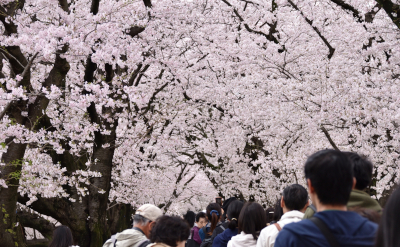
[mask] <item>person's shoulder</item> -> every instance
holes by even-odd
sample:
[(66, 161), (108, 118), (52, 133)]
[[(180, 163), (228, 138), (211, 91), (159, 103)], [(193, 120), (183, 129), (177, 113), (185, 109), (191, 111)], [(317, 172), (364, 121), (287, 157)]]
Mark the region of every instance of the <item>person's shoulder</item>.
[(265, 236), (270, 235), (274, 233), (279, 233), (279, 231), (275, 225), (276, 224), (272, 224), (262, 229), (260, 233), (260, 236)]
[(296, 226), (290, 226), (291, 224), (286, 225), (278, 234), (274, 244), (274, 247), (288, 247), (301, 246), (296, 244), (297, 242), (298, 244), (298, 236), (296, 233), (296, 228), (298, 227), (297, 223), (292, 223)]
[(375, 232), (378, 228), (380, 226), (376, 223), (366, 219), (361, 216), (359, 216), (363, 219), (361, 220), (366, 220), (363, 226), (363, 229), (364, 227), (366, 231), (375, 230)]
[(282, 229), (282, 232), (284, 229), (292, 231), (298, 229), (302, 229), (310, 227), (313, 227), (313, 223), (308, 219), (304, 219), (296, 222), (291, 222), (285, 225)]
[(230, 222), (228, 221), (227, 221), (222, 224), (225, 228), (228, 228)]
[(223, 234), (221, 234), (217, 235), (214, 239), (213, 244), (213, 246), (215, 246), (217, 247), (221, 245), (222, 241)]

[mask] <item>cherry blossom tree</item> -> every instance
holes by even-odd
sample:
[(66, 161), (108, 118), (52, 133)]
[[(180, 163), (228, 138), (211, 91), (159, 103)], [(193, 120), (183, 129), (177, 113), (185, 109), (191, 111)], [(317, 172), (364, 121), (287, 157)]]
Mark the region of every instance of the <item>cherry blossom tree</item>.
[(384, 198), (398, 179), (399, 132), (398, 123), (399, 38), (398, 5), (389, 1), (357, 0), (323, 0), (319, 1), (291, 0), (201, 0), (197, 1), (149, 0), (16, 1), (2, 0), (0, 9), (3, 35), (1, 39), (0, 139), (1, 144), (0, 189), (0, 241), (6, 246), (25, 246), (22, 226), (33, 227), (50, 239), (51, 225), (44, 227), (40, 217), (17, 209), (18, 202), (71, 228), (76, 242), (82, 247), (102, 245), (111, 234), (129, 227), (131, 215), (136, 207), (144, 203), (154, 203), (170, 213), (181, 213), (187, 209), (201, 210), (217, 193), (223, 197), (235, 196), (268, 204), (273, 203), (285, 185), (296, 182), (304, 184), (302, 167), (307, 156), (320, 149), (329, 148), (358, 152), (368, 155), (375, 164), (375, 180), (370, 193), (377, 198)]

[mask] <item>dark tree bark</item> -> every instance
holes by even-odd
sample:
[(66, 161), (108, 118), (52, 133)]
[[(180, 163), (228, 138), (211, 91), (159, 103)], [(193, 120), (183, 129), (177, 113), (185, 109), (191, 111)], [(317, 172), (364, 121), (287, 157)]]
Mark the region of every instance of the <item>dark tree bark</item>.
[(55, 225), (53, 224), (49, 221), (41, 217), (40, 215), (26, 211), (20, 209), (17, 211), (18, 219), (19, 217), (19, 222), (25, 227), (29, 227), (38, 230), (43, 236), (49, 240), (53, 239), (52, 238), (53, 231), (55, 230)]
[(394, 24), (400, 29), (400, 5), (392, 2), (391, 0), (376, 0), (377, 3), (380, 4), (385, 11), (388, 15)]
[[(90, 121), (97, 124), (103, 130), (107, 130), (110, 134), (104, 134), (99, 130), (94, 133), (93, 152), (90, 158), (96, 162), (90, 166), (90, 170), (103, 174), (98, 178), (90, 178), (89, 196), (80, 197), (75, 187), (65, 185), (64, 189), (74, 201), (67, 198), (43, 198), (39, 196), (37, 201), (28, 206), (41, 214), (51, 216), (64, 225), (69, 226), (72, 231), (75, 243), (82, 247), (93, 247), (102, 246), (111, 234), (129, 228), (131, 224), (131, 216), (134, 209), (129, 205), (119, 204), (109, 209), (108, 200), (111, 183), (112, 162), (115, 148), (117, 120), (111, 123), (102, 118), (102, 113), (111, 116), (119, 111), (119, 109), (104, 108), (98, 113), (93, 102), (87, 110)], [(5, 247), (37, 246), (44, 246), (49, 242), (36, 240), (25, 242), (23, 235), (22, 226), (28, 226), (38, 230), (47, 238), (51, 238), (53, 226), (39, 217), (22, 211), (16, 212), (17, 201), (25, 205), (29, 198), (18, 196), (19, 177), (22, 169), (22, 163), (27, 146), (27, 144), (14, 143), (12, 137), (7, 140), (8, 151), (2, 155), (1, 159), (6, 165), (0, 167), (0, 177), (6, 180), (9, 186), (0, 190), (0, 205), (2, 209), (0, 213), (0, 245)], [(27, 106), (27, 102), (17, 101), (12, 103), (5, 114), (16, 122), (34, 131), (40, 128), (44, 127), (50, 131), (54, 130), (48, 117), (43, 114), (49, 103), (49, 99), (39, 94), (31, 105)], [(70, 176), (74, 171), (87, 168), (85, 164), (88, 160), (87, 156), (73, 156), (70, 151), (67, 140), (63, 144), (64, 153), (58, 154), (53, 150), (48, 151), (54, 163), (60, 163), (61, 167), (66, 168), (65, 175)], [(47, 88), (53, 85), (60, 87), (65, 87), (65, 79), (70, 67), (66, 59), (62, 58), (60, 54), (65, 53), (69, 46), (65, 46), (57, 53), (53, 68), (42, 85)], [(10, 62), (13, 75), (21, 74), (30, 62), (24, 57), (19, 47), (6, 47), (6, 52), (1, 52), (1, 56), (5, 56)], [(91, 82), (95, 81), (95, 73), (98, 68), (97, 64), (92, 63), (90, 55), (86, 61), (85, 81)], [(0, 19), (5, 27), (5, 35), (17, 34), (17, 26), (10, 22), (6, 22), (6, 16), (0, 14)], [(111, 82), (115, 73), (111, 65), (106, 64), (104, 72), (98, 71), (105, 74), (106, 82)], [(91, 5), (91, 12), (95, 15), (99, 11), (100, 0), (92, 0)], [(21, 84), (30, 90), (30, 73), (26, 73)], [(59, 5), (64, 11), (69, 12), (67, 0), (59, 0)], [(145, 29), (141, 28), (128, 30), (129, 34), (133, 37)], [(23, 117), (20, 111), (28, 111), (28, 117)], [(147, 7), (151, 7), (151, 0), (143, 2)], [(23, 8), (23, 1), (19, 1), (16, 6)], [(15, 226), (19, 216), (20, 222), (19, 227)], [(9, 13), (0, 7), (3, 13)]]

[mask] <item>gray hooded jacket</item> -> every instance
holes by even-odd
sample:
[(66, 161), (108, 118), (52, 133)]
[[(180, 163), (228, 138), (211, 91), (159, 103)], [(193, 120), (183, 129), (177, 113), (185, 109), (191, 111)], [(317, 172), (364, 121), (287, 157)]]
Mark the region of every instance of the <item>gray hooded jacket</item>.
[(103, 247), (141, 247), (146, 246), (151, 243), (150, 242), (142, 231), (138, 228), (134, 227), (135, 228), (124, 230), (124, 231), (112, 236), (111, 238), (104, 243)]

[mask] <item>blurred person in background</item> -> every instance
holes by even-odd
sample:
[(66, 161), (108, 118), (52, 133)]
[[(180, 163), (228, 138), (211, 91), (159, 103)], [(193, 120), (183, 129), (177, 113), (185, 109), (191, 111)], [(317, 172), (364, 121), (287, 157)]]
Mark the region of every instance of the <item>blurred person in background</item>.
[(400, 226), (400, 215), (399, 211), (400, 207), (400, 190), (397, 188), (392, 194), (387, 202), (379, 225), (375, 246), (378, 247), (400, 247), (400, 236), (399, 232)]
[(190, 232), (190, 228), (188, 224), (184, 220), (179, 217), (175, 216), (168, 216), (164, 215), (157, 219), (154, 226), (151, 230), (150, 237), (150, 241), (153, 243), (147, 246), (150, 247), (184, 247), (187, 239), (188, 239)]
[(227, 212), (228, 228), (223, 232), (214, 238), (212, 245), (214, 247), (226, 247), (228, 243), (231, 239), (232, 237), (237, 235), (238, 233), (238, 221), (240, 214), (241, 211), (244, 205), (244, 203), (238, 200), (233, 200), (235, 201), (231, 202), (227, 210)]
[(156, 220), (163, 214), (161, 209), (151, 204), (144, 204), (136, 210), (135, 214), (133, 217), (133, 228), (125, 230), (112, 236), (109, 240), (108, 239), (102, 247), (144, 247), (150, 244), (149, 238), (150, 236), (150, 231), (154, 225)]
[(215, 229), (221, 225), (222, 225), (221, 218), (222, 217), (220, 205), (216, 203), (212, 203), (207, 206), (206, 211), (206, 216), (208, 221), (207, 225), (199, 230), (199, 236), (200, 236), (202, 240), (201, 247), (211, 247), (212, 245), (212, 236)]
[(66, 226), (62, 225), (57, 227), (56, 228), (53, 232), (53, 236), (52, 240), (48, 246), (49, 247), (68, 247), (73, 246), (73, 238), (71, 230)]
[(260, 204), (253, 202), (247, 202), (242, 209), (239, 217), (238, 226), (238, 230), (239, 234), (232, 237), (227, 246), (230, 247), (255, 247), (261, 230), (266, 226), (266, 217), (264, 209)]
[(284, 189), (281, 200), (281, 205), (284, 214), (278, 222), (268, 226), (262, 230), (259, 237), (257, 241), (257, 247), (273, 247), (277, 236), (282, 228), (286, 225), (290, 223), (297, 222), (303, 219), (304, 213), (308, 205), (308, 194), (306, 189), (302, 186), (298, 184), (292, 184)]
[(196, 215), (195, 220), (196, 222), (194, 227), (191, 230), (190, 236), (186, 244), (186, 247), (199, 247), (202, 242), (202, 241), (199, 234), (199, 230), (204, 227), (206, 226), (207, 222), (206, 214), (204, 212), (200, 212)]

